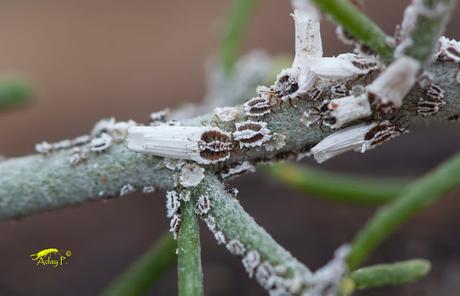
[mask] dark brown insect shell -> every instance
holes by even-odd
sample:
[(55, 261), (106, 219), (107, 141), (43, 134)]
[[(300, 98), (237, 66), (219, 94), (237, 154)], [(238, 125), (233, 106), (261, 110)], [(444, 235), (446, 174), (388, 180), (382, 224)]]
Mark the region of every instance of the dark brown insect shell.
[(376, 62), (364, 61), (359, 61), (355, 60), (351, 62), (353, 66), (354, 66), (359, 69), (364, 70), (370, 69), (376, 67), (377, 65), (377, 63)]

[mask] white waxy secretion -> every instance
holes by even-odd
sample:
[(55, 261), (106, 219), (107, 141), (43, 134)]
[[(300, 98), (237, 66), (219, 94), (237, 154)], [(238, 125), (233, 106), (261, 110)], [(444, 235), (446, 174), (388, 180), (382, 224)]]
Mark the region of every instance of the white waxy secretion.
[(188, 164), (184, 166), (183, 166), (181, 170), (181, 172), (179, 176), (179, 183), (183, 186), (187, 188), (188, 187), (194, 187), (198, 185), (204, 177), (204, 172), (205, 170), (199, 166), (195, 164)]
[(253, 121), (249, 120), (244, 122), (239, 122), (235, 124), (236, 130), (233, 134), (234, 140), (239, 141), (240, 148), (249, 147), (249, 148), (263, 146), (261, 145), (271, 139), (270, 131), (267, 127), (267, 123), (260, 121)]
[(394, 61), (388, 68), (383, 71), (377, 79), (367, 86), (367, 92), (375, 98), (377, 106), (381, 106), (387, 108), (400, 108), (403, 102), (403, 98), (407, 95), (415, 83), (417, 78), (417, 75), (420, 69), (420, 63), (411, 57), (403, 56)]
[(333, 121), (325, 121), (324, 124), (329, 126), (334, 129), (339, 128), (350, 122), (363, 118), (370, 116), (372, 113), (371, 107), (368, 98), (367, 93), (363, 93), (362, 95), (358, 96), (351, 96), (338, 99), (334, 99), (330, 101), (327, 107), (328, 109), (327, 116), (334, 119)]
[(242, 262), (243, 265), (246, 271), (248, 272), (250, 278), (251, 277), (254, 275), (255, 270), (260, 263), (260, 254), (255, 250), (251, 250), (243, 257)]
[(368, 125), (364, 124), (354, 126), (340, 130), (330, 135), (322, 140), (315, 146), (310, 151), (313, 155), (315, 159), (319, 164), (331, 158), (341, 154), (348, 151), (360, 149), (365, 141), (365, 135), (373, 128), (378, 124), (373, 123)]
[(128, 149), (138, 152), (146, 153), (169, 158), (191, 160), (201, 164), (209, 164), (227, 160), (230, 156), (230, 151), (234, 148), (231, 139), (231, 135), (215, 127), (199, 127), (177, 126), (165, 126), (133, 127), (128, 130)]
[(336, 57), (332, 57), (314, 58), (309, 60), (309, 66), (310, 70), (320, 77), (327, 79), (348, 79), (358, 75), (366, 74), (372, 70), (377, 69), (379, 65), (376, 59), (368, 57), (359, 57), (358, 55), (350, 53), (342, 54)]

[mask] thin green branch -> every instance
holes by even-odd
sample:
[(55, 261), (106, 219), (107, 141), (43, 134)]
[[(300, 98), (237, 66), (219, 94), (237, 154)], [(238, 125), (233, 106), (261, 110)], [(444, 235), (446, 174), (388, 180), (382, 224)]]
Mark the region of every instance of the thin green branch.
[(405, 50), (405, 54), (411, 56), (419, 61), (423, 64), (430, 62), (438, 40), (444, 32), (445, 26), (449, 18), (455, 4), (455, 0), (423, 0), (412, 4), (406, 10), (406, 17), (414, 17), (408, 11), (412, 10), (416, 17), (413, 24), (413, 27), (410, 33), (410, 46)]
[(446, 161), (440, 166), (430, 173), (409, 185), (399, 197), (376, 213), (358, 234), (352, 245), (352, 249), (348, 258), (348, 263), (351, 270), (357, 268), (381, 242), (385, 240), (398, 226), (419, 212), (427, 207), (450, 191), (460, 186), (460, 154), (457, 155)]
[(147, 252), (106, 288), (102, 294), (104, 296), (125, 296), (123, 295), (138, 296), (145, 295), (148, 291), (164, 272), (168, 270), (175, 261), (177, 257), (175, 251), (177, 247), (177, 243), (169, 233), (164, 235), (156, 242), (152, 246)]
[(354, 283), (354, 288), (359, 290), (384, 286), (405, 284), (414, 282), (426, 276), (429, 272), (431, 268), (431, 265), (429, 261), (421, 259), (415, 259), (413, 260), (403, 261), (390, 264), (380, 264), (359, 269), (351, 273), (349, 277)]
[(32, 90), (30, 86), (26, 82), (19, 80), (12, 80), (8, 79), (0, 81), (0, 110), (18, 106), (27, 102), (30, 100), (32, 94)]
[(288, 163), (281, 163), (264, 167), (265, 171), (287, 185), (305, 193), (311, 193), (323, 198), (343, 202), (367, 205), (375, 205), (387, 203), (400, 194), (406, 182), (394, 179), (388, 180), (376, 179), (332, 173), (310, 167), (297, 165)]
[(201, 252), (199, 232), (199, 228), (196, 217), (193, 202), (186, 202), (181, 207), (181, 225), (178, 237), (178, 276), (179, 280), (178, 285), (180, 296), (197, 296), (204, 295), (203, 286), (203, 278), (201, 262)]
[(245, 30), (249, 22), (251, 15), (260, 0), (235, 0), (224, 31), (220, 51), (220, 61), (226, 74), (230, 74), (238, 58), (241, 45)]
[(357, 39), (380, 55), (383, 59), (388, 61), (392, 59), (393, 53), (393, 49), (388, 42), (390, 39), (376, 24), (363, 14), (351, 3), (347, 0), (313, 0), (317, 7), (332, 18), (336, 22)]

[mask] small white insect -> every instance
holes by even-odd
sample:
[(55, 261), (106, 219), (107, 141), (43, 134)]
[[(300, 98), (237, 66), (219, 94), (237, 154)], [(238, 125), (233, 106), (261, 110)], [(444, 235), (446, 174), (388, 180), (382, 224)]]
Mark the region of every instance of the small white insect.
[(133, 127), (128, 130), (128, 149), (138, 152), (147, 153), (163, 157), (178, 159), (192, 160), (201, 164), (211, 164), (226, 160), (230, 157), (230, 153), (233, 149), (233, 145), (231, 135), (215, 127), (196, 127), (174, 126), (153, 126), (149, 127)]
[(147, 186), (144, 186), (142, 190), (143, 193), (150, 193), (155, 192), (155, 187), (151, 185)]
[(203, 215), (207, 215), (211, 208), (211, 204), (209, 196), (207, 193), (206, 193), (199, 196), (197, 202), (197, 208), (198, 214)]
[(125, 184), (120, 190), (120, 196), (122, 196), (126, 195), (135, 191), (135, 187), (131, 184)]
[(166, 194), (166, 203), (167, 217), (170, 218), (177, 214), (179, 209), (181, 205), (177, 192), (174, 190), (170, 191), (167, 191)]
[(100, 152), (107, 150), (110, 146), (112, 142), (112, 138), (109, 134), (105, 133), (101, 133), (98, 137), (92, 139), (90, 143), (91, 151)]
[(438, 60), (445, 61), (452, 61), (456, 63), (460, 63), (460, 42), (455, 40), (456, 39), (449, 39), (443, 36), (438, 40), (439, 47), (438, 51), (436, 54)]
[(177, 237), (178, 237), (181, 224), (181, 217), (179, 214), (175, 214), (170, 221), (170, 232), (172, 232), (174, 236), (174, 240), (175, 238), (177, 241)]
[(264, 144), (264, 146), (265, 150), (270, 152), (273, 151), (282, 149), (286, 144), (285, 139), (286, 141), (286, 136), (278, 133), (272, 133), (271, 138), (269, 141)]
[(226, 244), (226, 240), (225, 236), (222, 231), (218, 231), (214, 233), (214, 237), (216, 240), (218, 244)]
[(190, 187), (194, 187), (198, 185), (204, 177), (204, 168), (202, 168), (196, 164), (188, 164), (184, 166), (183, 166), (180, 173), (179, 178), (179, 182), (182, 186), (187, 188)]
[(180, 200), (186, 202), (190, 201), (191, 197), (191, 192), (187, 190), (184, 190), (180, 192), (179, 197)]
[(111, 136), (112, 140), (116, 143), (122, 142), (126, 138), (128, 129), (131, 127), (136, 126), (135, 122), (131, 120), (124, 122), (116, 122), (114, 118), (106, 118), (108, 119), (103, 119), (96, 123), (91, 132), (92, 138), (96, 138), (102, 136), (102, 134), (107, 134)]
[(229, 122), (234, 120), (238, 117), (239, 113), (239, 111), (237, 108), (233, 107), (217, 107), (219, 108), (215, 108), (214, 112), (218, 119), (222, 121), (223, 122)]
[(232, 133), (234, 140), (239, 141), (240, 148), (246, 148), (260, 147), (266, 142), (271, 139), (271, 134), (270, 130), (266, 127), (268, 123), (260, 121), (255, 121), (247, 120), (249, 121), (235, 123), (236, 131)]
[(324, 79), (348, 79), (360, 75), (368, 74), (371, 71), (379, 68), (379, 64), (377, 59), (370, 57), (361, 57), (355, 54), (349, 53), (343, 54), (336, 57), (328, 57), (309, 59), (309, 67), (312, 72)]
[(322, 140), (315, 146), (310, 151), (313, 155), (315, 159), (319, 164), (331, 158), (351, 150), (361, 149), (365, 141), (365, 137), (368, 132), (378, 125), (375, 123), (371, 124), (362, 124), (355, 126), (349, 127), (338, 131), (328, 136)]
[(250, 163), (248, 161), (244, 161), (243, 163), (231, 165), (222, 170), (220, 174), (222, 178), (222, 179), (226, 179), (230, 178), (249, 172), (255, 172), (255, 167)]
[(254, 274), (255, 270), (260, 263), (260, 257), (259, 253), (255, 250), (251, 250), (243, 257), (242, 262), (243, 265), (245, 269), (248, 273), (250, 278), (252, 278)]
[(246, 250), (243, 244), (239, 241), (235, 239), (233, 239), (228, 242), (226, 246), (227, 250), (233, 255), (238, 256), (242, 256), (245, 254)]
[(263, 96), (255, 97), (253, 98), (244, 103), (243, 107), (246, 115), (250, 117), (262, 117), (267, 114), (271, 113), (271, 108), (270, 99), (268, 95), (261, 95)]
[(366, 87), (369, 94), (369, 100), (379, 108), (385, 112), (400, 108), (403, 102), (403, 98), (407, 95), (415, 83), (417, 78), (417, 74), (420, 68), (420, 63), (411, 57), (403, 56), (397, 59), (374, 80), (371, 84)]

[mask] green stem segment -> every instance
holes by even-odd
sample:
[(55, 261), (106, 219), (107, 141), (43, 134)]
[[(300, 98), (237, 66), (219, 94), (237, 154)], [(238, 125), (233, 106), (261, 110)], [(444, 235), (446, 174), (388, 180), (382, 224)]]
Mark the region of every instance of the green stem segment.
[(227, 75), (231, 74), (234, 66), (239, 56), (239, 52), (243, 37), (251, 16), (259, 0), (234, 0), (233, 7), (223, 34), (220, 51), (220, 60), (224, 70)]
[(322, 198), (338, 201), (363, 205), (375, 205), (387, 203), (392, 200), (402, 192), (405, 182), (394, 180), (380, 180), (355, 176), (347, 176), (340, 174), (330, 173), (319, 169), (287, 163), (282, 163), (264, 167), (265, 171), (287, 185), (296, 189), (302, 192), (314, 194)]
[(364, 44), (368, 46), (377, 53), (386, 61), (391, 61), (393, 54), (393, 48), (388, 43), (389, 37), (372, 21), (366, 16), (359, 11), (360, 10), (347, 0), (312, 0), (320, 10), (327, 14), (337, 23), (356, 38)]
[(351, 252), (348, 258), (348, 263), (351, 270), (357, 268), (369, 255), (383, 241), (401, 224), (422, 210), (426, 208), (445, 194), (460, 185), (460, 154), (457, 155), (448, 160), (436, 169), (422, 178), (409, 185), (399, 197), (376, 213), (358, 234), (353, 242)]
[(177, 243), (169, 233), (164, 235), (161, 239), (154, 243), (150, 249), (121, 275), (108, 287), (103, 291), (102, 296), (125, 296), (123, 295), (140, 296), (145, 295), (148, 291), (166, 270), (168, 270), (176, 260), (177, 257), (175, 251), (177, 247)]
[(354, 288), (359, 290), (391, 285), (399, 285), (414, 282), (426, 276), (429, 272), (431, 268), (431, 265), (429, 261), (421, 259), (416, 259), (389, 264), (381, 264), (359, 269), (351, 273), (349, 277), (354, 283)]
[(199, 230), (193, 202), (186, 202), (181, 207), (181, 225), (178, 240), (178, 260), (179, 296), (199, 296), (204, 295), (203, 288), (203, 278), (201, 262), (201, 252)]

